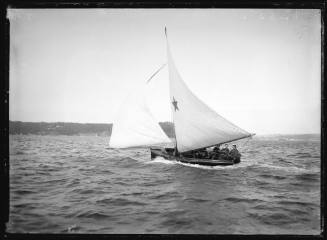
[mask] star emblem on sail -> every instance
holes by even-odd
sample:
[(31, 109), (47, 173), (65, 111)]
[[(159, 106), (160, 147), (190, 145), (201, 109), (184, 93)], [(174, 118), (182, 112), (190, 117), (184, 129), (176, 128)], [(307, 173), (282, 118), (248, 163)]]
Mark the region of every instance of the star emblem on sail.
[(173, 101), (172, 102), (175, 112), (177, 111), (175, 110), (179, 110), (177, 103), (178, 105), (178, 103), (173, 96)]

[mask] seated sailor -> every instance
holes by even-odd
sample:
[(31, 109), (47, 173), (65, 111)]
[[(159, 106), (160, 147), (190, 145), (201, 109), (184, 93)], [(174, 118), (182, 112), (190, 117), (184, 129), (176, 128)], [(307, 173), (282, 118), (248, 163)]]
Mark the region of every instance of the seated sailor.
[(207, 150), (205, 147), (204, 150), (202, 152), (204, 158), (208, 158), (209, 155)]
[(219, 159), (220, 151), (220, 144), (218, 144), (213, 148), (212, 152), (210, 152), (209, 158), (214, 159)]
[(203, 148), (199, 150), (200, 156), (200, 158), (207, 158), (208, 157), (208, 153), (206, 149), (207, 148)]
[(205, 158), (206, 158), (208, 157), (208, 153), (206, 149), (207, 148), (203, 148), (198, 150), (197, 150), (195, 154), (195, 157), (200, 159)]
[(220, 144), (218, 144), (213, 148), (213, 152), (219, 152), (220, 150)]
[(200, 158), (200, 152), (197, 150), (198, 151), (194, 151), (194, 157), (196, 158)]
[(195, 156), (195, 151), (191, 150), (191, 151), (186, 152), (182, 154), (184, 157), (190, 158), (194, 158)]
[(241, 155), (237, 149), (235, 144), (231, 146), (233, 147), (232, 149), (229, 153), (229, 157), (234, 160), (235, 160), (241, 156)]
[(220, 150), (221, 159), (222, 158), (224, 159), (228, 157), (229, 153), (229, 151), (228, 144), (225, 144), (223, 149)]

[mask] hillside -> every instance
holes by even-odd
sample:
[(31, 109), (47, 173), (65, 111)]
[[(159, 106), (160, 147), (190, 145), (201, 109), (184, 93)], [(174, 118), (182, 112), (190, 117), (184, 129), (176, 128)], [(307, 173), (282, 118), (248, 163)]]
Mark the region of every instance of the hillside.
[[(110, 136), (112, 129), (112, 124), (81, 123), (55, 122), (50, 123), (46, 122), (31, 122), (9, 121), (9, 134), (25, 134), (48, 135), (87, 135)], [(268, 135), (256, 135), (253, 139), (264, 140), (283, 140), (298, 141), (302, 140), (309, 141), (320, 141), (320, 134), (270, 134)], [(169, 122), (160, 122), (159, 124), (168, 137), (173, 138), (174, 136), (174, 128), (173, 123)]]
[[(57, 122), (50, 123), (46, 122), (29, 122), (13, 121), (9, 121), (9, 134), (25, 134), (48, 135), (91, 135), (110, 136), (112, 129), (112, 124), (106, 124), (84, 123), (79, 123)], [(174, 137), (174, 133), (173, 124), (169, 122), (160, 122), (159, 124), (168, 137)]]

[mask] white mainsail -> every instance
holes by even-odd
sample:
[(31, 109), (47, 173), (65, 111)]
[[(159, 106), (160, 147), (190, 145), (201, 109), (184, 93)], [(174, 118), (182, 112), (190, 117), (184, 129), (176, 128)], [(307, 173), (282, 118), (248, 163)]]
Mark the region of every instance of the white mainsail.
[(135, 89), (133, 93), (129, 95), (125, 101), (120, 107), (112, 128), (112, 132), (109, 144), (110, 148), (125, 148), (138, 146), (142, 146), (153, 145), (161, 143), (167, 143), (171, 142), (167, 136), (163, 131), (151, 113), (146, 103), (145, 97), (146, 91), (146, 86), (145, 84), (138, 89)]
[(184, 152), (210, 146), (221, 143), (228, 142), (251, 136), (251, 134), (233, 124), (219, 115), (194, 95), (187, 86), (179, 74), (173, 60), (170, 50), (167, 35), (166, 33), (167, 43), (167, 52), (169, 73), (170, 93), (171, 106), (175, 130), (177, 148), (179, 152)]

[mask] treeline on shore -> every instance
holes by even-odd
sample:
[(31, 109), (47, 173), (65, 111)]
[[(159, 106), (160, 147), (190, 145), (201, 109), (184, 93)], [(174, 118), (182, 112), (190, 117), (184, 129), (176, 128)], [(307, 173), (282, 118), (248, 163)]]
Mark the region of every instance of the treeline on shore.
[[(110, 136), (112, 131), (112, 124), (90, 123), (80, 123), (58, 122), (29, 122), (13, 121), (9, 121), (9, 134), (18, 134), (53, 135), (89, 135), (106, 136)], [(267, 135), (257, 135), (254, 137), (263, 140), (277, 139), (282, 140), (320, 140), (320, 134), (271, 134)], [(169, 122), (160, 122), (159, 124), (168, 137), (175, 138), (174, 127), (173, 123)]]
[[(91, 135), (106, 136), (110, 136), (112, 131), (112, 124), (84, 123), (53, 122), (52, 123), (46, 122), (29, 122), (13, 121), (9, 121), (9, 134), (25, 134), (48, 135)], [(173, 123), (169, 122), (160, 122), (159, 124), (168, 137), (174, 137), (174, 130)]]

